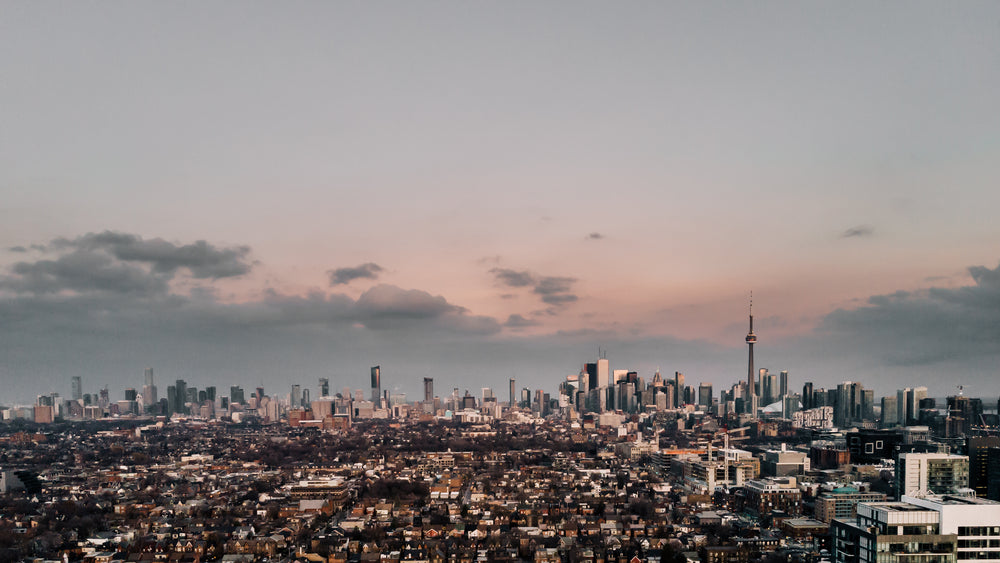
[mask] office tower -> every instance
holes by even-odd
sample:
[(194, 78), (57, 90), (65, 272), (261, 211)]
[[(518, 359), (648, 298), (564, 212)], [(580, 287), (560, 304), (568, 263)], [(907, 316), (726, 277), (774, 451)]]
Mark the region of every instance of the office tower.
[(187, 413), (184, 407), (187, 400), (187, 395), (188, 395), (186, 383), (184, 380), (179, 379), (175, 381), (175, 399), (174, 406), (171, 413), (178, 413), (187, 414)]
[(896, 490), (899, 497), (904, 495), (914, 497), (925, 496), (929, 494), (955, 494), (969, 487), (969, 458), (965, 456), (937, 453), (903, 453), (898, 456), (896, 468)]
[(919, 405), (921, 400), (927, 397), (927, 387), (917, 387), (915, 388), (906, 388), (897, 391), (897, 413), (900, 426), (913, 425), (918, 422), (920, 409)]
[(749, 331), (745, 339), (748, 346), (748, 382), (747, 391), (749, 395), (756, 395), (756, 387), (754, 379), (754, 362), (753, 349), (754, 345), (757, 341), (757, 338), (753, 331), (752, 300), (752, 292), (751, 295), (749, 310)]
[(177, 412), (177, 391), (175, 385), (169, 385), (167, 389), (166, 406), (166, 411), (164, 414), (168, 416), (176, 412)]
[(509, 383), (509, 406), (514, 408), (515, 404), (515, 397), (516, 393), (515, 380), (514, 378), (510, 378)]
[(81, 376), (73, 376), (71, 379), (71, 396), (72, 400), (78, 400), (82, 399), (82, 380)]
[(216, 386), (209, 386), (205, 388), (206, 395), (206, 399), (214, 403), (216, 400)]
[(797, 394), (786, 394), (781, 397), (780, 401), (782, 405), (782, 418), (791, 419), (793, 414), (799, 411), (801, 407), (800, 398)]
[(495, 396), (493, 392), (492, 388), (488, 388), (484, 387), (485, 388), (481, 388), (482, 394), (481, 403), (485, 403), (489, 401), (495, 402), (496, 400)]
[(255, 389), (255, 395), (257, 400), (257, 404), (258, 406), (263, 402), (264, 394), (264, 389), (261, 385)]
[(126, 401), (136, 401), (137, 397), (137, 391), (133, 388), (127, 388), (124, 393)]
[(683, 373), (676, 371), (674, 380), (675, 392), (675, 400), (674, 407), (679, 407), (685, 404), (684, 389), (684, 382), (685, 378)]
[(427, 377), (423, 377), (424, 387), (424, 401), (429, 403), (433, 401), (434, 397), (433, 386), (433, 378)]
[(302, 406), (302, 395), (301, 386), (297, 384), (293, 384), (291, 387), (290, 399), (289, 403), (291, 408), (298, 408)]
[(531, 402), (531, 392), (529, 388), (526, 387), (521, 389), (521, 407), (526, 408), (530, 408)]
[(961, 435), (969, 435), (973, 426), (979, 424), (979, 420), (982, 414), (982, 404), (981, 399), (975, 399), (962, 395), (946, 397), (948, 417), (953, 420), (953, 424)]
[(967, 448), (970, 466), (970, 486), (976, 493), (976, 497), (990, 498), (988, 488), (990, 482), (989, 469), (989, 451), (1000, 447), (1000, 436), (969, 436), (967, 440)]
[(154, 383), (153, 368), (147, 367), (144, 373), (144, 384), (142, 390), (144, 405), (149, 406), (156, 404), (158, 401), (158, 397), (157, 388)]
[(711, 383), (704, 383), (704, 382), (699, 385), (698, 398), (698, 404), (707, 408), (711, 408), (713, 400), (713, 387)]
[(881, 415), (880, 428), (890, 428), (896, 426), (898, 422), (897, 404), (897, 397), (893, 396), (886, 396), (881, 398)]
[(199, 393), (196, 387), (191, 387), (186, 390), (187, 391), (186, 402), (189, 403), (196, 403), (200, 402), (199, 399)]
[(231, 386), (230, 393), (230, 402), (236, 404), (241, 404), (245, 403), (244, 390), (239, 386)]
[(308, 409), (311, 402), (310, 390), (307, 388), (302, 390), (302, 399), (300, 403), (300, 407)]
[(600, 358), (597, 363), (597, 371), (598, 387), (606, 387), (610, 385), (610, 369), (609, 360), (605, 358)]
[(198, 391), (197, 401), (196, 401), (198, 404), (202, 404), (206, 402), (207, 400), (207, 393), (205, 390), (202, 390)]
[(860, 410), (858, 414), (859, 418), (863, 421), (875, 421), (874, 412), (874, 390), (868, 389), (861, 389), (860, 402)]
[(839, 427), (846, 427), (862, 420), (863, 416), (863, 388), (861, 384), (857, 382), (846, 381), (838, 385), (835, 395), (834, 408), (834, 424)]
[(379, 404), (381, 395), (381, 388), (380, 367), (379, 365), (371, 367), (371, 400), (376, 406)]
[(783, 397), (788, 394), (788, 371), (784, 370), (780, 372), (779, 379), (779, 391), (778, 396), (779, 398)]
[(588, 383), (588, 390), (596, 389), (600, 387), (598, 376), (598, 367), (597, 363), (585, 363), (584, 369)]
[(325, 397), (329, 396), (330, 389), (329, 382), (329, 378), (319, 378), (318, 381), (320, 397)]
[(758, 377), (759, 393), (761, 404), (768, 405), (775, 403), (778, 399), (778, 378), (776, 374), (770, 374), (766, 368), (760, 368), (758, 371)]
[(812, 382), (807, 382), (803, 384), (802, 397), (802, 405), (804, 410), (808, 410), (814, 408), (813, 387), (814, 387)]

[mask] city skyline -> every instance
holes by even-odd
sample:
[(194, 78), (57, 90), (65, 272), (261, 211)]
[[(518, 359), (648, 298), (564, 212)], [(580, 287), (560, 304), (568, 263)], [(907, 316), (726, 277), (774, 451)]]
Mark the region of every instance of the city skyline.
[(387, 380), (418, 397), (425, 376), (440, 386), (502, 389), (508, 379), (544, 381), (550, 390), (602, 346), (614, 365), (650, 375), (659, 367), (722, 388), (747, 377), (746, 308), (750, 289), (756, 304), (754, 364), (829, 388), (843, 381), (865, 381), (881, 397), (917, 383), (942, 398), (962, 384), (969, 395), (996, 396), (996, 366), (1000, 364), (1000, 229), (988, 212), (1000, 203), (995, 187), (1000, 71), (994, 47), (1000, 5), (973, 2), (956, 7), (919, 2), (858, 7), (739, 4), (606, 6), (599, 3), (461, 7), (454, 5), (243, 7), (235, 26), (231, 7), (180, 5), (106, 7), (13, 5), (0, 25), (0, 61), (8, 77), (0, 91), (0, 218), (0, 377), (7, 402), (29, 402), (46, 391), (69, 394), (71, 377), (82, 377), (87, 391), (127, 379), (139, 390), (143, 368), (202, 387), (273, 381), (276, 388), (328, 377), (335, 388), (383, 364)]

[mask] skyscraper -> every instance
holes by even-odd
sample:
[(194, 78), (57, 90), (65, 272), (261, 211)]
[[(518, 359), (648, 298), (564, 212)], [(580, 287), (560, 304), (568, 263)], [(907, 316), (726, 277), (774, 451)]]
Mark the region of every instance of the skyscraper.
[(586, 363), (584, 368), (588, 382), (588, 389), (596, 389), (600, 387), (598, 376), (598, 367), (597, 363)]
[(779, 373), (779, 398), (784, 396), (788, 394), (788, 371), (784, 370)]
[(433, 401), (434, 397), (433, 386), (433, 378), (427, 377), (423, 378), (424, 384), (424, 401), (429, 403)]
[(756, 395), (756, 388), (754, 378), (754, 358), (753, 351), (754, 345), (757, 341), (757, 338), (753, 331), (752, 300), (752, 292), (749, 307), (749, 331), (745, 339), (748, 346), (748, 386), (747, 388), (748, 396), (752, 396)]
[(674, 402), (673, 407), (679, 407), (685, 404), (684, 391), (684, 374), (678, 371), (675, 374), (674, 385), (675, 389)]
[(319, 392), (321, 397), (325, 397), (329, 396), (329, 378), (319, 378), (318, 383), (319, 381)]
[(698, 397), (698, 404), (707, 408), (711, 408), (713, 401), (713, 387), (711, 383), (702, 382), (699, 386)]
[(509, 384), (509, 406), (514, 407), (516, 403), (515, 402), (516, 396), (515, 398), (516, 392), (515, 379), (510, 377)]
[(380, 370), (380, 365), (371, 367), (371, 400), (377, 407), (380, 402), (381, 393)]
[(597, 378), (599, 387), (607, 387), (610, 383), (610, 371), (609, 360), (605, 358), (600, 358), (597, 363)]
[(157, 388), (154, 382), (153, 368), (147, 367), (144, 374), (144, 385), (142, 389), (143, 399), (143, 404), (147, 406), (155, 404), (158, 402), (158, 397)]
[(293, 384), (291, 388), (290, 399), (290, 408), (298, 408), (302, 406), (302, 393), (301, 386), (297, 384)]
[(72, 400), (78, 400), (82, 399), (82, 380), (81, 376), (73, 376), (71, 379), (71, 396)]

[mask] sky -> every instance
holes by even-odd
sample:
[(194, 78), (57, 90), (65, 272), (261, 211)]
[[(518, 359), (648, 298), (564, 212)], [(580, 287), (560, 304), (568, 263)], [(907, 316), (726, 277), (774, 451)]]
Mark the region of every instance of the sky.
[(435, 377), (436, 392), (508, 386), (550, 389), (605, 349), (613, 369), (685, 374), (723, 390), (745, 376), (748, 302), (753, 291), (757, 367), (790, 371), (791, 386), (861, 380), (879, 395), (922, 383), (935, 394), (1000, 395), (1000, 188), (1000, 4), (993, 2), (798, 3), (794, 2), (427, 2), (3, 3), (0, 34), (0, 403), (31, 402), (40, 393), (69, 394), (71, 376), (82, 376), (85, 391), (141, 387), (144, 367), (153, 366), (161, 389), (178, 377), (195, 386), (260, 385), (277, 395), (328, 376), (334, 389), (367, 387), (368, 366), (382, 364), (384, 387), (419, 396), (423, 377)]

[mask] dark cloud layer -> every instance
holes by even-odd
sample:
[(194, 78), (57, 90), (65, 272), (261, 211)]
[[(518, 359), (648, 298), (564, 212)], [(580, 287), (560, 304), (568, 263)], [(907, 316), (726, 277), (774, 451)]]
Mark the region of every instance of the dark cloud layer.
[(210, 244), (203, 240), (198, 240), (191, 244), (179, 245), (159, 238), (145, 239), (137, 235), (110, 231), (99, 233), (91, 233), (72, 239), (63, 238), (52, 241), (49, 247), (56, 250), (71, 249), (86, 251), (105, 251), (123, 262), (136, 262), (148, 264), (154, 273), (171, 274), (182, 268), (187, 269), (195, 279), (215, 279), (241, 276), (251, 271), (252, 265), (248, 260), (250, 249), (246, 246), (222, 248)]
[(822, 321), (821, 330), (845, 342), (853, 353), (867, 354), (894, 365), (912, 366), (985, 356), (1000, 356), (1000, 267), (993, 269), (975, 265), (968, 270), (976, 285), (954, 288), (933, 288), (918, 292), (899, 292), (871, 297), (866, 306), (852, 310), (838, 310), (831, 313)]
[(527, 318), (519, 314), (511, 314), (503, 324), (504, 327), (514, 329), (520, 329), (537, 326), (540, 324), (538, 321)]
[(578, 300), (578, 296), (571, 293), (572, 287), (577, 278), (552, 276), (540, 276), (528, 271), (520, 271), (509, 269), (495, 268), (489, 271), (494, 275), (497, 282), (504, 286), (513, 288), (532, 287), (532, 292), (539, 297), (544, 303), (558, 307), (567, 305)]
[(860, 225), (849, 228), (841, 234), (841, 238), (869, 237), (874, 235), (874, 228), (869, 225)]
[(327, 272), (331, 286), (347, 284), (358, 279), (368, 279), (375, 280), (384, 269), (376, 263), (366, 263), (355, 267), (346, 267), (334, 269)]

